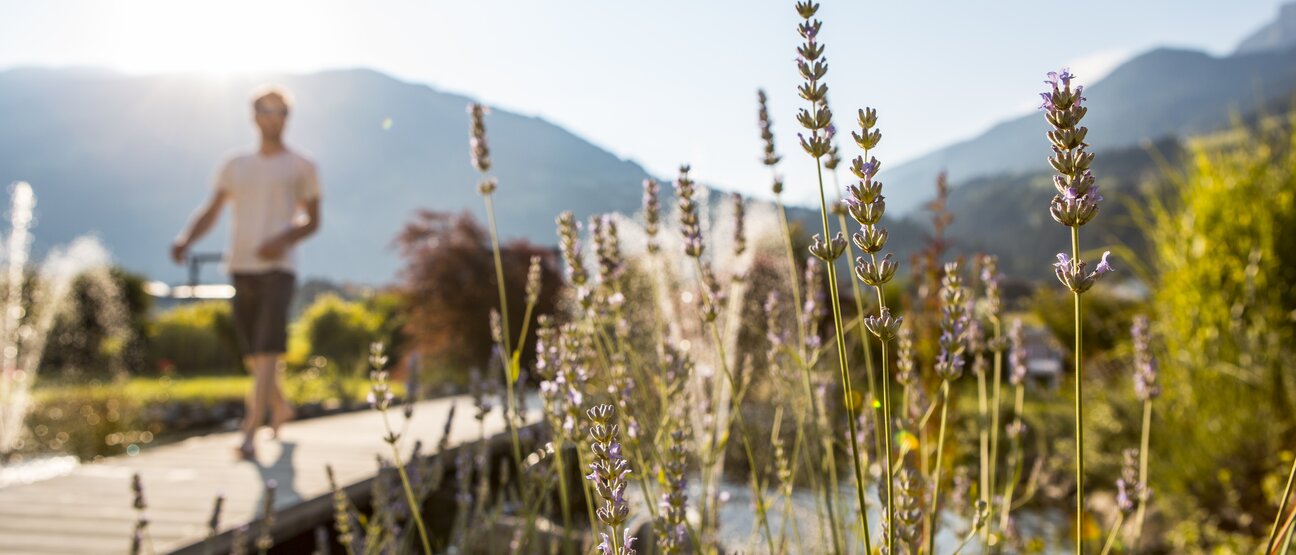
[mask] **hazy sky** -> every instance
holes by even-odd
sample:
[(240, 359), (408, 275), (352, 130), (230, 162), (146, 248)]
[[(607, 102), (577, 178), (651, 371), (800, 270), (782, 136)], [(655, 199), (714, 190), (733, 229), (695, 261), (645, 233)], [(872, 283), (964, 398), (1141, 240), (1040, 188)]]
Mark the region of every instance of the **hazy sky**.
[[(444, 90), (467, 94), (503, 108), (544, 117), (666, 178), (687, 160), (702, 181), (759, 195), (768, 191), (769, 174), (758, 162), (755, 89), (768, 89), (791, 195), (811, 199), (813, 169), (795, 143), (798, 76), (794, 66), (797, 16), (790, 1), (745, 0), (703, 1), (479, 0), (461, 1), (231, 0), (200, 2), (169, 0), (0, 0), (0, 68), (37, 65), (100, 65), (129, 72), (279, 70), (302, 72), (341, 67), (369, 67)], [(1067, 65), (1087, 84), (1130, 56), (1156, 46), (1188, 47), (1225, 55), (1244, 36), (1275, 16), (1281, 0), (1087, 0), (892, 1), (826, 0), (820, 12), (829, 61), (830, 99), (843, 129), (857, 106), (877, 107), (884, 138), (876, 154), (889, 166), (975, 134), (1004, 118), (1033, 110), (1044, 72)], [(843, 145), (843, 152), (855, 156), (853, 145)]]

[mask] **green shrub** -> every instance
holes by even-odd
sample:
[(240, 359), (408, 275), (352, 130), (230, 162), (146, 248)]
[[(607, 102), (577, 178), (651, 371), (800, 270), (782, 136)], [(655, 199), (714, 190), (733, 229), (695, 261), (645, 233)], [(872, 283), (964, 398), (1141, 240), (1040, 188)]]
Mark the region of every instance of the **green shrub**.
[(306, 367), (312, 357), (323, 357), (344, 371), (349, 372), (362, 368), (366, 361), (370, 343), (382, 340), (383, 316), (362, 302), (348, 301), (334, 294), (326, 294), (319, 297), (290, 327), (287, 361), (292, 367)]
[(175, 307), (159, 315), (150, 327), (150, 355), (161, 366), (171, 366), (178, 372), (183, 373), (240, 367), (239, 354), (229, 303), (224, 301), (208, 301)]
[(1203, 510), (1212, 515), (1211, 527), (1264, 535), (1276, 509), (1278, 476), (1287, 470), (1282, 452), (1295, 444), (1290, 363), (1296, 358), (1291, 312), (1296, 306), (1296, 157), (1296, 137), (1287, 125), (1260, 131), (1240, 131), (1213, 145), (1195, 144), (1184, 174), (1171, 179), (1173, 197), (1150, 209), (1148, 236), (1152, 245), (1152, 265), (1158, 276), (1153, 299), (1155, 328), (1164, 346), (1161, 361), (1164, 395), (1155, 406), (1151, 466), (1152, 485), (1170, 522), (1196, 522), (1193, 510)]

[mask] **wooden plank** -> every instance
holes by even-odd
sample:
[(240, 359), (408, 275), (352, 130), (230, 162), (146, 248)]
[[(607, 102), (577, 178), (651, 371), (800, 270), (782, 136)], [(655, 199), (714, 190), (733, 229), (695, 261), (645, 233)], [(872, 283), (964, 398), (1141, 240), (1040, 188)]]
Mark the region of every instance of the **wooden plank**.
[[(0, 489), (0, 553), (127, 553), (135, 517), (130, 489), (131, 477), (138, 472), (143, 481), (154, 548), (160, 553), (178, 550), (200, 553), (214, 499), (219, 492), (226, 496), (221, 529), (228, 530), (259, 519), (265, 480), (273, 478), (281, 484), (275, 499), (276, 537), (285, 538), (310, 528), (332, 509), (324, 466), (332, 464), (340, 484), (356, 498), (365, 498), (377, 467), (376, 456), (391, 459), (390, 447), (381, 439), (384, 433), (381, 415), (373, 411), (360, 411), (285, 424), (281, 440), (259, 439), (256, 461), (236, 461), (234, 449), (241, 440), (240, 432), (221, 432), (145, 449), (136, 455), (112, 457), (78, 467), (66, 476)], [(428, 454), (441, 437), (445, 416), (456, 405), (460, 415), (450, 433), (451, 446), (479, 439), (478, 423), (468, 415), (471, 400), (462, 396), (417, 403), (412, 420), (405, 422), (398, 411), (389, 415), (393, 427), (404, 430), (401, 458), (407, 459), (415, 439), (422, 441)], [(498, 411), (486, 421), (485, 434), (494, 436), (505, 428)]]

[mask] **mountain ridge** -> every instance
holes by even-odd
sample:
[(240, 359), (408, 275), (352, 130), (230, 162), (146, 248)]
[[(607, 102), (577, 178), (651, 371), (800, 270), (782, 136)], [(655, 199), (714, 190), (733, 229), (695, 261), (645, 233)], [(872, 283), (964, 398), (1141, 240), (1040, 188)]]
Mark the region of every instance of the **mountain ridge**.
[[(1186, 135), (1212, 131), (1225, 127), (1236, 114), (1254, 112), (1296, 91), (1296, 48), (1262, 51), (1217, 57), (1194, 49), (1159, 47), (1133, 57), (1085, 89), (1090, 111), (1085, 121), (1094, 150), (1122, 149), (1169, 135)], [(942, 147), (883, 172), (890, 183), (920, 185), (932, 182), (941, 171), (947, 171), (953, 187), (994, 173), (1021, 174), (1047, 167), (1048, 145), (1044, 138), (1048, 127), (1040, 114), (1025, 114), (999, 122), (977, 136)], [(927, 199), (925, 186), (894, 191), (888, 198), (896, 213), (910, 213)]]

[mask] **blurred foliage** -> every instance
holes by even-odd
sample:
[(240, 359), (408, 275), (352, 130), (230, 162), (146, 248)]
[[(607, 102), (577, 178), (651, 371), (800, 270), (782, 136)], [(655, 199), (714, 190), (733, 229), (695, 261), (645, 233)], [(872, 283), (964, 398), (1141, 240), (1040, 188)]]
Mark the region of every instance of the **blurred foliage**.
[(158, 315), (149, 327), (149, 347), (151, 356), (162, 373), (189, 373), (241, 367), (238, 346), (233, 325), (229, 301), (206, 301), (177, 306)]
[(318, 377), (332, 388), (332, 394), (349, 406), (352, 397), (345, 393), (345, 384), (356, 379), (364, 379), (367, 375), (369, 346), (375, 342), (382, 342), (389, 347), (387, 352), (399, 356), (400, 337), (399, 328), (403, 321), (399, 296), (391, 293), (381, 293), (356, 301), (346, 300), (334, 293), (326, 293), (318, 297), (290, 327), (288, 350), (284, 359), (290, 368), (297, 369)]
[[(1096, 288), (1084, 294), (1082, 303), (1084, 360), (1092, 362), (1110, 352), (1118, 346), (1127, 343), (1132, 317), (1143, 307), (1137, 301), (1112, 295), (1102, 288)], [(1053, 338), (1066, 352), (1065, 360), (1071, 363), (1074, 359), (1074, 298), (1072, 293), (1054, 279), (1037, 288), (1029, 302), (1030, 311), (1048, 330)], [(1088, 375), (1089, 364), (1085, 366)]]
[(148, 316), (153, 300), (143, 291), (144, 277), (113, 267), (104, 272), (95, 271), (78, 276), (72, 283), (66, 302), (56, 316), (46, 342), (39, 372), (43, 374), (105, 376), (148, 367)]
[[(251, 386), (250, 376), (207, 376), (184, 377), (138, 377), (122, 380), (96, 380), (41, 378), (33, 391), (34, 406), (25, 423), (26, 430), (19, 453), (69, 453), (85, 460), (124, 453), (133, 445), (142, 446), (229, 424), (242, 416), (244, 397)], [(337, 389), (322, 376), (309, 370), (285, 382), (285, 396), (298, 407), (309, 404), (344, 404), (348, 400), (363, 399), (369, 387), (367, 378), (357, 377), (347, 380), (341, 390), (346, 397), (338, 400)], [(402, 384), (393, 384), (394, 392), (403, 396)]]
[(288, 351), (285, 358), (289, 365), (302, 368), (307, 365), (311, 356), (322, 356), (344, 369), (360, 371), (364, 368), (371, 343), (382, 339), (380, 332), (384, 316), (365, 303), (345, 300), (335, 294), (330, 293), (319, 296), (290, 327)]
[[(493, 256), (487, 231), (468, 213), (454, 214), (424, 210), (416, 214), (395, 241), (405, 261), (401, 274), (409, 311), (406, 329), (412, 348), (418, 350), (433, 366), (466, 369), (485, 367), (491, 351), (490, 310), (500, 304)], [(560, 281), (556, 251), (535, 245), (525, 240), (516, 240), (500, 246), (512, 341), (516, 340), (521, 330), (525, 305), (525, 286), (530, 258), (539, 255), (542, 260), (542, 287), (531, 319), (544, 314), (557, 316), (556, 308)], [(534, 355), (534, 333), (528, 333), (527, 343), (521, 347), (522, 368), (528, 368)]]
[(1159, 337), (1163, 395), (1155, 404), (1151, 473), (1158, 506), (1170, 522), (1192, 522), (1192, 526), (1176, 526), (1169, 537), (1177, 552), (1192, 551), (1223, 541), (1210, 538), (1228, 532), (1267, 534), (1296, 437), (1291, 400), (1294, 385), (1289, 363), (1296, 358), (1293, 329), (1296, 289), (1296, 139), (1289, 123), (1237, 130), (1208, 144), (1195, 144), (1182, 174), (1169, 176), (1163, 183), (1162, 201), (1149, 205), (1146, 223), (1156, 281), (1152, 301), (1155, 334)]

